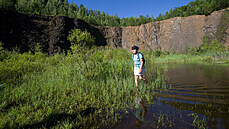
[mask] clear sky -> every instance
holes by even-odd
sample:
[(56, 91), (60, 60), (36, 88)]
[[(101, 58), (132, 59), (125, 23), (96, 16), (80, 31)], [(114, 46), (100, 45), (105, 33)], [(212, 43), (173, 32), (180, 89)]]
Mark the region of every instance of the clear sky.
[(115, 15), (117, 12), (118, 17), (121, 18), (125, 17), (129, 17), (133, 16), (134, 17), (138, 17), (142, 14), (144, 16), (146, 16), (148, 14), (149, 16), (153, 15), (155, 19), (160, 13), (165, 14), (166, 11), (170, 11), (171, 7), (173, 9), (176, 7), (180, 7), (186, 5), (190, 2), (196, 0), (68, 0), (69, 3), (74, 2), (72, 3), (76, 3), (79, 7), (81, 3), (82, 4), (89, 9), (98, 10), (102, 12), (103, 10), (106, 14), (107, 13), (110, 15)]

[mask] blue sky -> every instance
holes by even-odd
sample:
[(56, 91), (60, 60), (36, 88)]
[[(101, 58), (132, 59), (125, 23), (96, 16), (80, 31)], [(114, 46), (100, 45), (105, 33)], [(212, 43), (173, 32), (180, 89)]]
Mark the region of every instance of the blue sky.
[(68, 0), (70, 4), (70, 2), (75, 2), (79, 7), (81, 3), (82, 4), (89, 9), (98, 10), (102, 12), (103, 10), (106, 14), (107, 13), (110, 15), (115, 15), (117, 12), (118, 17), (122, 18), (125, 17), (129, 17), (133, 16), (134, 17), (138, 17), (142, 14), (144, 16), (146, 16), (148, 14), (149, 16), (153, 15), (155, 19), (160, 13), (164, 14), (166, 11), (170, 11), (171, 8), (180, 7), (184, 5), (186, 5), (190, 2), (196, 0)]

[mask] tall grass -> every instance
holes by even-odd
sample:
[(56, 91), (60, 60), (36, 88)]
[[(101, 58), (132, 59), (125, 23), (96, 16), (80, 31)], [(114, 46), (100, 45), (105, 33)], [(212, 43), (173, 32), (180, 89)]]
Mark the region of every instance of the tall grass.
[(155, 68), (152, 69), (154, 63), (183, 63), (212, 62), (223, 61), (228, 64), (229, 52), (219, 53), (207, 53), (199, 55), (192, 55), (176, 54), (172, 55), (160, 53), (160, 57), (156, 57), (152, 52), (146, 51), (143, 52), (146, 62), (146, 76), (148, 83), (140, 82), (139, 86), (135, 88), (132, 64), (131, 54), (122, 49), (108, 49), (99, 51), (95, 48), (86, 51), (86, 56), (81, 53), (76, 53), (65, 55), (60, 54), (50, 57), (40, 52), (20, 54), (16, 52), (11, 52), (1, 49), (0, 75), (1, 79), (0, 94), (0, 128), (88, 128), (109, 127), (117, 122), (121, 116), (127, 109), (134, 108), (127, 103), (134, 103), (136, 93), (139, 98), (143, 98), (148, 103), (153, 103), (153, 90), (158, 89), (167, 88), (165, 77), (161, 74), (159, 69)]
[[(146, 99), (147, 102), (152, 103), (152, 91), (156, 88), (162, 88), (166, 86), (162, 76), (158, 70), (151, 71), (154, 75), (148, 77), (152, 79), (148, 84), (142, 83), (137, 87), (135, 87), (132, 66), (131, 54), (124, 50), (118, 49), (113, 50), (111, 49), (100, 51), (92, 49), (89, 57), (85, 60), (80, 59), (78, 53), (66, 55), (68, 56), (58, 54), (52, 57), (49, 57), (39, 52), (34, 55), (30, 53), (18, 54), (18, 53), (4, 59), (1, 63), (1, 71), (2, 69), (1, 77), (6, 78), (1, 80), (1, 83), (3, 83), (4, 87), (0, 87), (0, 128), (96, 128), (111, 125), (118, 121), (120, 114), (119, 112), (131, 107), (129, 107), (126, 103), (133, 103), (137, 91), (138, 96)], [(13, 72), (6, 73), (12, 66)]]
[(191, 63), (218, 63), (229, 64), (229, 52), (207, 52), (207, 53), (195, 55), (187, 54), (175, 54), (163, 55), (159, 57), (154, 57), (153, 60), (154, 63), (167, 63), (165, 64), (174, 63), (184, 63), (182, 64)]

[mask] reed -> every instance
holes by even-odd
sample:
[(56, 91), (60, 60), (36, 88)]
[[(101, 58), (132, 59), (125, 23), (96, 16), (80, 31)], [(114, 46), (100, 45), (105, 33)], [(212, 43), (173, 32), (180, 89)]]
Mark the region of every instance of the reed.
[[(21, 64), (21, 68), (25, 70), (23, 74), (19, 74), (15, 80), (20, 80), (15, 83), (8, 81), (4, 82), (5, 87), (0, 89), (1, 94), (0, 103), (0, 128), (82, 128), (95, 128), (114, 124), (121, 116), (119, 112), (125, 111), (130, 107), (125, 103), (133, 103), (137, 91), (139, 97), (145, 97), (147, 102), (152, 102), (153, 89), (167, 87), (159, 70), (151, 71), (154, 75), (152, 75), (154, 79), (148, 83), (140, 83), (138, 87), (135, 87), (132, 66), (131, 54), (124, 50), (113, 49), (108, 49), (102, 51), (92, 50), (90, 56), (85, 60), (79, 60), (77, 54), (61, 55), (57, 55), (50, 57), (42, 54), (38, 55), (37, 54), (33, 55), (28, 53), (23, 55), (18, 55), (19, 58), (15, 58), (10, 61), (11, 58), (2, 62), (3, 64), (12, 63), (13, 61), (23, 59), (26, 64), (32, 64), (27, 67)], [(37, 56), (35, 60), (33, 56)], [(34, 66), (33, 64), (40, 64)], [(25, 69), (32, 68), (29, 70)]]

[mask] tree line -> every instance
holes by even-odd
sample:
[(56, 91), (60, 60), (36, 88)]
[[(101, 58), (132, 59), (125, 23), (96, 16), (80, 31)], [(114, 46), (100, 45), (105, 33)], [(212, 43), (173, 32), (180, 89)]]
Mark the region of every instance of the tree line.
[(117, 13), (114, 15), (110, 15), (102, 11), (89, 9), (81, 4), (79, 7), (76, 3), (69, 3), (68, 0), (0, 0), (0, 9), (5, 10), (16, 11), (22, 13), (26, 13), (39, 14), (57, 16), (66, 16), (72, 18), (76, 18), (81, 19), (91, 24), (98, 26), (98, 25), (103, 26), (112, 26), (116, 27), (125, 26), (135, 26), (143, 24), (154, 21), (159, 21), (169, 19), (175, 17), (185, 17), (195, 15), (208, 15), (214, 11), (222, 9), (229, 7), (229, 0), (198, 0), (192, 1), (186, 5), (172, 9), (172, 8), (164, 14), (160, 13), (158, 17), (154, 18), (153, 14), (152, 16), (147, 15), (145, 16), (141, 15), (138, 17), (134, 17), (118, 18)]

